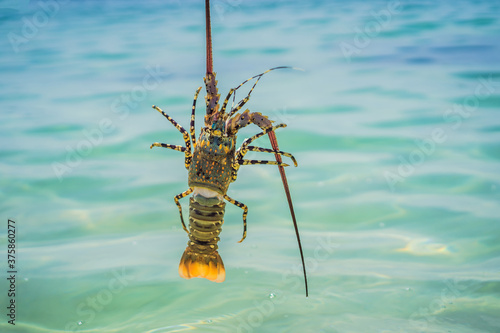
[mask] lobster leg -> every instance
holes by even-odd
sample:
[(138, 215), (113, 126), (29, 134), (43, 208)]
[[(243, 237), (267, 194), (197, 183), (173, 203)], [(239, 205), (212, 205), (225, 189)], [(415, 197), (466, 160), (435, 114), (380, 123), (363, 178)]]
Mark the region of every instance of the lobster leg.
[(277, 165), (283, 167), (289, 166), (288, 164), (284, 163), (280, 160), (281, 161), (256, 160), (247, 160), (243, 158), (248, 151), (253, 151), (273, 153), (279, 155), (290, 157), (294, 163), (295, 167), (297, 167), (297, 162), (293, 155), (289, 153), (281, 151), (277, 151), (270, 149), (252, 146), (247, 146), (246, 148), (240, 151), (241, 158), (237, 161), (239, 165), (247, 165), (260, 164)]
[(153, 142), (155, 143), (151, 144), (150, 149), (154, 147), (160, 147), (167, 148), (182, 152), (185, 152), (186, 148), (182, 146), (169, 144), (161, 143), (157, 142)]
[[(294, 166), (297, 167), (297, 162), (295, 158), (292, 154), (285, 152), (277, 150), (269, 149), (260, 147), (252, 146), (247, 146), (245, 150), (246, 151), (253, 151), (262, 152), (273, 153), (284, 156), (288, 157), (294, 162)], [(279, 162), (278, 165), (280, 164)]]
[[(247, 151), (248, 146), (251, 142), (260, 137), (270, 132), (272, 132), (279, 128), (286, 127), (286, 124), (280, 124), (275, 126), (269, 127), (265, 129), (261, 132), (249, 138), (245, 139), (241, 146), (238, 149), (235, 154), (235, 160), (232, 166), (233, 171), (232, 176), (232, 181), (235, 181), (237, 177), (237, 172), (240, 166), (240, 161), (243, 161), (243, 158)], [(281, 165), (277, 163), (282, 163), (281, 161), (276, 163), (278, 164), (276, 165)], [(270, 163), (268, 164), (272, 164), (274, 163)]]
[(190, 123), (190, 133), (193, 146), (196, 144), (195, 131), (195, 113), (196, 103), (198, 96), (199, 92), (201, 91), (202, 87), (199, 87), (196, 92), (194, 98), (193, 102), (191, 118)]
[(189, 189), (179, 194), (174, 197), (174, 200), (179, 209), (180, 216), (182, 225), (184, 230), (189, 234), (189, 232), (184, 222), (183, 217), (181, 203), (180, 205), (179, 199), (183, 198), (187, 196), (193, 192), (193, 190), (194, 189), (190, 188)]
[(268, 165), (276, 165), (284, 167), (290, 166), (288, 164), (280, 162), (275, 161), (263, 160), (244, 160), (246, 159), (238, 161), (239, 166), (240, 165), (253, 165), (257, 164)]
[(247, 223), (246, 219), (248, 211), (248, 207), (246, 205), (235, 200), (226, 195), (224, 195), (224, 199), (225, 199), (229, 202), (243, 209), (244, 210), (243, 215), (243, 229), (244, 227), (242, 239), (238, 242), (240, 243), (246, 238), (247, 228)]
[(275, 126), (265, 128), (263, 131), (249, 138), (245, 139), (241, 146), (240, 147), (237, 151), (236, 154), (241, 154), (243, 150), (244, 151), (248, 150), (248, 145), (255, 140), (260, 137), (269, 133), (270, 132), (274, 131), (279, 128), (283, 128), (287, 126), (287, 125), (282, 123)]
[(192, 157), (191, 148), (191, 144), (189, 136), (189, 133), (179, 124), (167, 114), (165, 112), (155, 105), (151, 106), (162, 114), (165, 117), (180, 131), (183, 136), (186, 146), (184, 150), (182, 150), (176, 149), (171, 147), (175, 145), (171, 145), (165, 144), (165, 146), (159, 143), (156, 143), (152, 144), (150, 148), (154, 147), (152, 146), (158, 147), (160, 146), (173, 149), (175, 150), (184, 151), (185, 155), (185, 165), (186, 169), (188, 169), (191, 162)]

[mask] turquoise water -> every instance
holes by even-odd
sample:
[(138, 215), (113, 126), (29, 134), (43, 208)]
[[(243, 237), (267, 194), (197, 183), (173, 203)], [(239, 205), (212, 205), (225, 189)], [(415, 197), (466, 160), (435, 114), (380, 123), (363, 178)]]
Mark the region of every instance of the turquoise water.
[[(227, 194), (249, 206), (247, 239), (238, 245), (242, 230), (241, 209), (228, 205), (219, 249), (226, 267), (226, 281), (218, 285), (202, 279), (182, 280), (176, 268), (187, 241), (172, 197), (188, 188), (182, 153), (148, 146), (155, 141), (182, 145), (182, 135), (150, 106), (159, 105), (181, 124), (188, 127), (192, 98), (204, 75), (204, 15), (202, 1), (191, 1), (122, 1), (0, 2), (0, 148), (1, 270), (2, 332), (326, 332), (333, 333), (356, 332), (500, 332), (500, 4), (495, 1), (392, 2), (268, 1), (218, 1), (213, 3), (214, 64), (222, 94), (249, 77), (274, 66), (287, 65), (305, 69), (275, 71), (262, 78), (247, 106), (289, 126), (276, 132), (281, 149), (293, 153), (300, 166), (287, 169), (308, 268), (310, 297), (305, 299), (297, 245), (278, 170), (271, 166), (244, 166)], [(16, 221), (16, 326), (7, 323), (7, 219)], [(239, 142), (258, 131), (250, 126), (239, 132)], [(202, 125), (203, 100), (198, 101), (197, 132)], [(249, 158), (262, 158), (262, 153), (248, 153)], [(269, 148), (267, 138), (255, 143)]]

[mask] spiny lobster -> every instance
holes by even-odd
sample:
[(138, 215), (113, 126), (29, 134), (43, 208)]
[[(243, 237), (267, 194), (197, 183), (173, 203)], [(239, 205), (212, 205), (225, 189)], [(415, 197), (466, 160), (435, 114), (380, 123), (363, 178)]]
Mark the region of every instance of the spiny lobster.
[[(279, 150), (275, 134), (276, 129), (286, 127), (285, 123), (273, 126), (270, 119), (258, 112), (251, 112), (247, 109), (241, 113), (238, 113), (248, 101), (253, 90), (262, 76), (271, 71), (288, 67), (274, 67), (243, 82), (235, 88), (231, 89), (219, 108), (220, 95), (217, 88), (216, 75), (213, 71), (210, 7), (209, 0), (205, 0), (206, 28), (206, 75), (204, 79), (206, 90), (206, 106), (205, 125), (196, 141), (195, 132), (195, 109), (198, 96), (202, 87), (198, 88), (195, 94), (191, 112), (190, 133), (156, 105), (152, 106), (171, 122), (183, 135), (185, 146), (154, 142), (151, 147), (162, 147), (184, 152), (185, 158), (185, 166), (188, 170), (188, 189), (173, 198), (178, 207), (183, 228), (189, 234), (189, 240), (179, 265), (179, 273), (181, 277), (188, 279), (196, 277), (222, 283), (225, 279), (225, 269), (221, 258), (217, 250), (225, 209), (225, 200), (243, 209), (243, 235), (239, 243), (246, 238), (248, 206), (229, 197), (227, 191), (230, 183), (235, 181), (240, 166), (254, 164), (270, 164), (278, 166), (286, 194), (295, 230), (302, 262), (305, 284), (306, 298), (308, 294), (307, 278), (300, 238), (284, 168), (287, 164), (282, 162), (282, 156), (290, 158), (297, 167), (297, 162), (292, 154)], [(236, 150), (236, 135), (238, 130), (252, 123), (260, 127), (261, 132), (245, 140), (240, 147)], [(277, 161), (255, 160), (243, 159), (248, 151), (274, 153)], [(246, 83), (256, 78), (256, 81), (246, 96), (234, 106), (236, 91)], [(189, 214), (189, 231), (185, 224), (179, 199), (190, 195)], [(250, 145), (256, 139), (268, 134), (273, 149), (262, 148)], [(233, 105), (228, 111), (228, 103), (233, 96)]]

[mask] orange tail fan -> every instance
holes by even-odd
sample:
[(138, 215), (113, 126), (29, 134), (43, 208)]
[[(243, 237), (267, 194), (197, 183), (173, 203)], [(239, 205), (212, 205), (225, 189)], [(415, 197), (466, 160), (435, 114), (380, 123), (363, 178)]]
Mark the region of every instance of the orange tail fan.
[(180, 261), (179, 268), (179, 275), (183, 278), (187, 279), (196, 278), (204, 278), (214, 282), (222, 283), (225, 279), (225, 270), (223, 262), (218, 252), (216, 251), (210, 254), (200, 254), (192, 252), (190, 248), (187, 247)]

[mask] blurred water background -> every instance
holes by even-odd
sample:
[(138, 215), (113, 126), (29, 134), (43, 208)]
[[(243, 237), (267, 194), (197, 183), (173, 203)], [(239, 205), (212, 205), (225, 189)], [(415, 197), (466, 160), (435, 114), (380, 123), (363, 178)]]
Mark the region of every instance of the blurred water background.
[[(271, 166), (244, 166), (227, 194), (249, 206), (247, 240), (237, 245), (242, 233), (241, 209), (228, 205), (219, 249), (227, 270), (226, 282), (217, 284), (202, 279), (182, 280), (176, 270), (187, 241), (172, 197), (188, 188), (182, 153), (164, 149), (148, 149), (153, 141), (182, 145), (182, 135), (150, 105), (158, 105), (187, 128), (193, 96), (205, 73), (204, 1), (0, 1), (0, 149), (1, 271), (6, 275), (7, 219), (15, 220), (17, 235), (16, 326), (7, 323), (8, 281), (0, 282), (2, 306), (0, 332), (307, 332), (444, 332), (463, 333), (500, 332), (500, 3), (496, 1), (212, 1), (214, 65), (222, 95), (247, 78), (274, 66), (289, 65), (305, 70), (279, 70), (262, 77), (247, 106), (289, 126), (276, 132), (281, 149), (294, 153), (300, 167), (287, 169), (309, 273), (310, 298), (305, 299), (297, 245), (278, 169)], [(238, 142), (258, 132), (258, 127), (250, 126), (239, 132)], [(198, 102), (197, 133), (201, 127), (204, 105), (202, 98)], [(249, 158), (263, 158), (263, 153), (248, 153)], [(267, 137), (255, 142), (269, 148)], [(250, 85), (237, 93), (241, 99)], [(181, 201), (187, 214), (188, 200)]]

